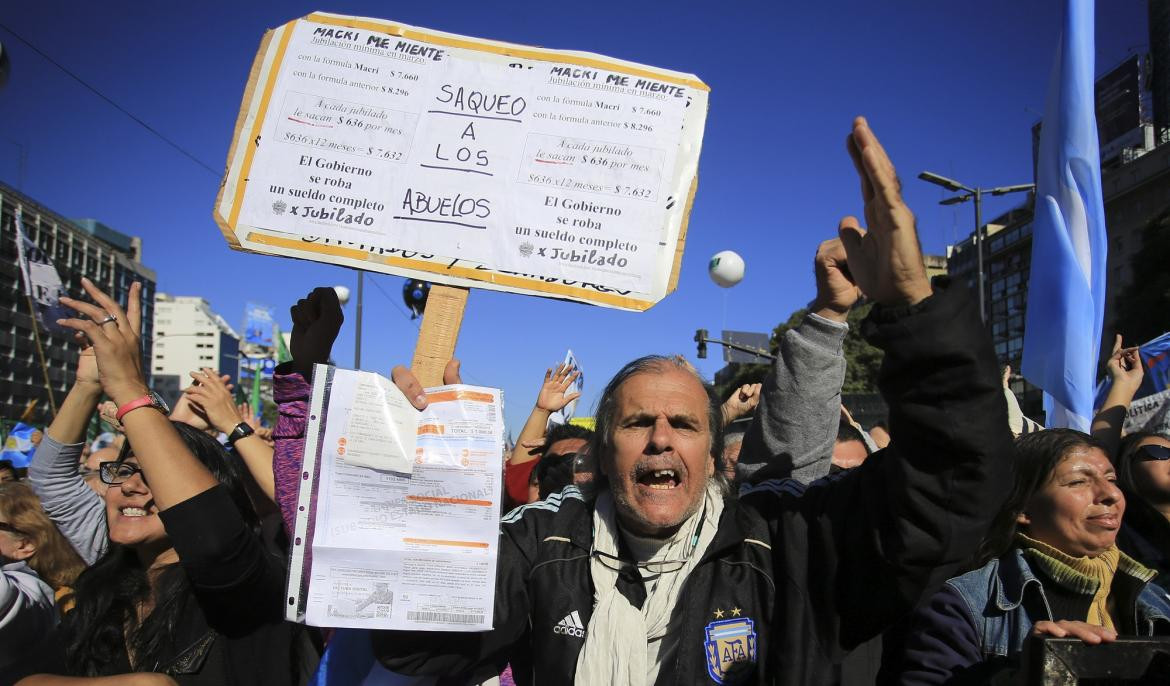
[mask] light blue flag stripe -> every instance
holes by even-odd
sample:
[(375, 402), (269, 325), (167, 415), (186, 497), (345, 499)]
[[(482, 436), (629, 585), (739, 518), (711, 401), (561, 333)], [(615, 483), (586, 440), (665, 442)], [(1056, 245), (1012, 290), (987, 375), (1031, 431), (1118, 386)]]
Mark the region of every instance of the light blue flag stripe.
[(1096, 367), (1103, 321), (1107, 245), (1100, 177), (1099, 151), (1094, 106), (1094, 5), (1092, 0), (1066, 0), (1062, 36), (1052, 74), (1040, 144), (1030, 280), (1021, 374), (1044, 390), (1047, 427), (1066, 427), (1087, 431), (1092, 417)]

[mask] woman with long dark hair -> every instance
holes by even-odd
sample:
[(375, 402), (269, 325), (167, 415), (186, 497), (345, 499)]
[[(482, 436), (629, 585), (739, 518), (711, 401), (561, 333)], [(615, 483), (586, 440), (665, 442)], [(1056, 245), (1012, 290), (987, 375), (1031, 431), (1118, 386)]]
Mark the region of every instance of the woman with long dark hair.
[[(81, 332), (92, 346), (101, 389), (115, 401), (128, 441), (118, 459), (100, 464), (109, 541), (105, 554), (77, 580), (75, 608), (63, 621), (64, 673), (78, 678), (153, 673), (161, 684), (176, 676), (185, 684), (287, 684), (300, 682), (311, 669), (299, 627), (282, 621), (285, 569), (284, 559), (267, 551), (261, 540), (256, 515), (244, 487), (245, 471), (214, 439), (190, 427), (169, 421), (160, 400), (147, 389), (142, 372), (138, 332), (140, 287), (132, 286), (127, 311), (88, 281), (82, 283), (97, 305), (65, 298), (61, 300), (86, 318), (60, 320), (60, 324)], [(22, 684), (77, 683), (71, 678), (38, 674)]]
[(1029, 636), (1075, 637), (1094, 645), (1123, 635), (1170, 635), (1170, 603), (1164, 590), (1149, 582), (1156, 574), (1119, 550), (1116, 543), (1126, 506), (1113, 466), (1098, 439), (1070, 429), (1053, 429), (1021, 436), (1016, 442), (1016, 478), (1007, 502), (997, 515), (972, 571), (951, 579), (909, 619), (904, 645), (883, 664), (882, 682), (906, 684), (989, 683), (995, 674), (1018, 667), (1021, 651)]
[(1170, 586), (1170, 435), (1149, 432), (1136, 432), (1122, 439), (1117, 458), (1118, 482), (1127, 500), (1128, 510), (1123, 527), (1118, 537), (1118, 545), (1123, 551), (1159, 572), (1155, 582), (1164, 587)]

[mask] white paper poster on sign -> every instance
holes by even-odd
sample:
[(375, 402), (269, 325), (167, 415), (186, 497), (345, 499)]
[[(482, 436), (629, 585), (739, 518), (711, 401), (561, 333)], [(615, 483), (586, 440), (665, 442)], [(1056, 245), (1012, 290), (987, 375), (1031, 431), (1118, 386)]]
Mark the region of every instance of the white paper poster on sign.
[[(424, 411), (384, 403), (392, 382), (375, 374), (316, 365), (291, 554), (286, 618), (315, 626), (440, 631), (486, 631), (492, 628), (499, 533), (504, 426), (501, 390), (459, 384), (426, 389), (429, 405)], [(407, 450), (411, 468), (403, 469), (397, 462)], [(383, 406), (394, 418), (380, 421)]]
[[(576, 378), (566, 390), (566, 394), (573, 393), (582, 394), (584, 387), (585, 375), (581, 370), (578, 362), (570, 348), (562, 363), (567, 369), (575, 369), (578, 373)], [(548, 426), (567, 424), (574, 417), (578, 399), (574, 399), (563, 408), (550, 414), (548, 421)]]
[(694, 190), (709, 88), (694, 76), (585, 53), (542, 49), (447, 34), (379, 20), (316, 13), (269, 31), (253, 66), (215, 215), (230, 244), (240, 249), (317, 260), (444, 283), (556, 297), (633, 310), (645, 310), (674, 289)]

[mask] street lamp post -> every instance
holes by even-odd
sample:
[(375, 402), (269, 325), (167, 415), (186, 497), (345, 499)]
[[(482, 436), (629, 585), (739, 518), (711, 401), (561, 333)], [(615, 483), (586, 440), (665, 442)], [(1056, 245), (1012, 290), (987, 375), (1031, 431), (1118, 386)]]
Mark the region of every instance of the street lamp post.
[(962, 192), (961, 194), (940, 201), (939, 205), (951, 205), (973, 200), (975, 216), (975, 241), (978, 299), (981, 320), (986, 323), (987, 318), (985, 301), (984, 274), (983, 227), (981, 215), (981, 204), (984, 193), (998, 196), (1017, 192), (1034, 191), (1035, 184), (1023, 184), (990, 188), (970, 187), (952, 179), (927, 171), (918, 174), (919, 179), (942, 187), (953, 192)]

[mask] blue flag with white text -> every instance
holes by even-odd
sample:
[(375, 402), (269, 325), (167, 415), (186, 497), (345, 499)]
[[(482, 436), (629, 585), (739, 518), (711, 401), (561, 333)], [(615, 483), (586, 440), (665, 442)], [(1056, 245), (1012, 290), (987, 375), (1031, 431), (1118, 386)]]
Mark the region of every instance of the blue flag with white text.
[[(1144, 369), (1143, 381), (1134, 395), (1134, 401), (1167, 390), (1170, 386), (1170, 331), (1142, 344), (1138, 348), (1139, 358)], [(1096, 411), (1101, 408), (1112, 385), (1112, 379), (1107, 374), (1098, 384), (1094, 406)]]
[(1092, 417), (1097, 364), (1103, 320), (1107, 242), (1102, 198), (1098, 140), (1094, 108), (1094, 3), (1090, 0), (1066, 0), (1062, 35), (1050, 83), (1039, 149), (1031, 267), (1021, 374), (1030, 382), (1043, 389), (1047, 425), (1088, 431)]

